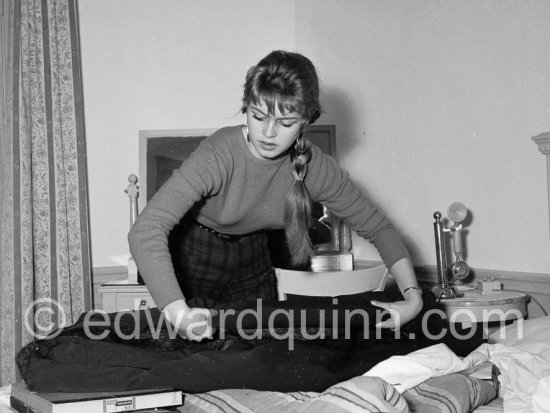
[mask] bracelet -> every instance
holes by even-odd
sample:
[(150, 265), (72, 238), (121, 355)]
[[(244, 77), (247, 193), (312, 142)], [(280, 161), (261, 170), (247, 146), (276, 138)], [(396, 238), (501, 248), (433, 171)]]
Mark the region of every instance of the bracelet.
[(421, 296), (422, 294), (422, 289), (418, 287), (412, 286), (410, 287), (409, 287), (403, 290), (402, 294), (404, 294), (409, 290), (413, 289), (418, 291)]

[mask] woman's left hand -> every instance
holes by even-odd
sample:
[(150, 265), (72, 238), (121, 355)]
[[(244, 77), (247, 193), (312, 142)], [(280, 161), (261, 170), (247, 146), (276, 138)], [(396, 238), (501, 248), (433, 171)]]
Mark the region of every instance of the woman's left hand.
[(389, 302), (371, 301), (371, 304), (385, 309), (390, 316), (391, 317), (376, 324), (376, 327), (383, 328), (389, 328), (396, 329), (410, 321), (420, 313), (423, 305), (423, 300), (418, 290), (411, 290), (406, 292), (405, 301)]

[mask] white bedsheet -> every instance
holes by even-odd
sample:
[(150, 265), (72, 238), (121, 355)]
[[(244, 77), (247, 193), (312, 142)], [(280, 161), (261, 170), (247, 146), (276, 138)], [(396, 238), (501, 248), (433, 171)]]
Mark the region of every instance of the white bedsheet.
[(500, 380), (504, 411), (506, 413), (537, 413), (550, 412), (550, 343), (535, 342), (531, 340), (518, 341), (513, 346), (499, 343), (493, 344), (485, 344), (476, 350), (477, 354), (494, 363), (501, 371)]
[(405, 356), (393, 356), (372, 368), (364, 375), (380, 377), (393, 384), (402, 392), (430, 378), (466, 369), (485, 361), (493, 362), (500, 370), (501, 395), (505, 413), (550, 413), (550, 317), (542, 317), (529, 320), (521, 320), (492, 334), (487, 344), (483, 344), (464, 359), (460, 359), (444, 345), (439, 344), (417, 351)]
[(475, 360), (462, 360), (444, 344), (437, 344), (416, 351), (404, 356), (393, 356), (379, 363), (364, 374), (366, 376), (379, 377), (396, 387), (399, 392), (402, 393), (422, 383), (430, 378), (452, 373), (469, 368), (473, 365)]
[(542, 317), (529, 320), (519, 321), (514, 324), (492, 334), (488, 343), (475, 350), (482, 353), (498, 366), (501, 371), (501, 381), (504, 412), (509, 413), (550, 413), (550, 317)]

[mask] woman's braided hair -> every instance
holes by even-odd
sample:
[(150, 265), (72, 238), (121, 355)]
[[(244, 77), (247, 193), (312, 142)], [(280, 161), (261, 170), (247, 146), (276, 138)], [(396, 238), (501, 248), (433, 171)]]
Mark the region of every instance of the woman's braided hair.
[(311, 61), (301, 54), (282, 51), (273, 51), (248, 71), (244, 87), (244, 93), (241, 110), (244, 114), (250, 104), (257, 104), (263, 101), (267, 106), (270, 114), (275, 114), (275, 104), (281, 113), (295, 112), (299, 114), (304, 122), (304, 126), (300, 132), (294, 144), (289, 150), (295, 179), (288, 193), (285, 206), (285, 234), (293, 265), (302, 265), (307, 263), (313, 251), (308, 231), (311, 224), (311, 203), (304, 179), (307, 173), (307, 167), (311, 154), (305, 126), (314, 122), (322, 114), (319, 99), (319, 82), (315, 68)]

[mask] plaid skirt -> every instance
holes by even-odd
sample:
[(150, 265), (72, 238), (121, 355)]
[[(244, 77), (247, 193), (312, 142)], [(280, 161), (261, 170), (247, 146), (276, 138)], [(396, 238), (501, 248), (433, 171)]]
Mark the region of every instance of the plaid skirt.
[(191, 220), (184, 228), (179, 230), (179, 235), (170, 239), (170, 248), (173, 259), (176, 276), (186, 299), (211, 299), (217, 302), (225, 302), (231, 300), (255, 299), (272, 300), (277, 300), (276, 276), (270, 256), (266, 231), (260, 231), (240, 236), (233, 236), (218, 233)]

